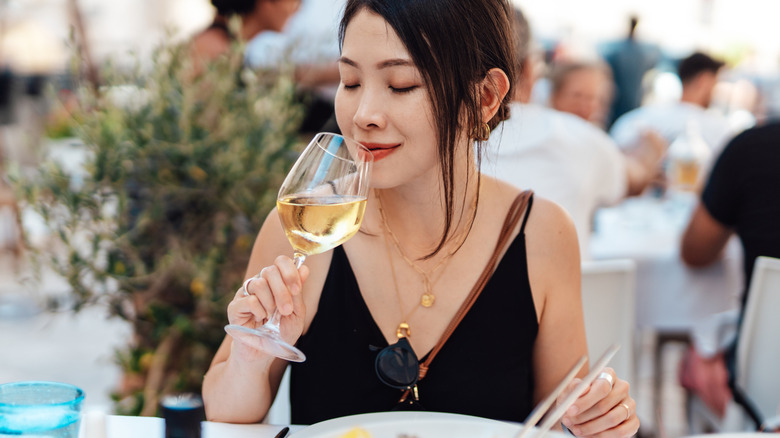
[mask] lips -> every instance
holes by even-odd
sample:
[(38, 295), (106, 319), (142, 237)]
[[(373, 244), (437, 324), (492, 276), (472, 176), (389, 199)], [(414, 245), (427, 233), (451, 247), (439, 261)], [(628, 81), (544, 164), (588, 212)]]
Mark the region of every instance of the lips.
[(361, 143), (371, 151), (374, 158), (374, 162), (378, 161), (388, 156), (394, 152), (401, 144), (394, 144), (372, 143)]

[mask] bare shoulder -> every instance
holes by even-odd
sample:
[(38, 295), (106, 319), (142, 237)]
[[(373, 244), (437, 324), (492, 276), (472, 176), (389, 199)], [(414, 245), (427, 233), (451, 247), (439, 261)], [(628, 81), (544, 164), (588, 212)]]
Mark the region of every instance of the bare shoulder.
[(535, 195), (525, 232), (530, 252), (545, 251), (557, 251), (575, 250), (579, 252), (576, 230), (570, 214), (558, 204), (546, 198)]
[[(578, 252), (576, 231), (571, 217), (568, 212), (556, 203), (534, 193), (525, 230), (527, 244), (530, 250), (538, 251), (550, 244), (549, 239), (556, 239), (555, 245), (569, 246), (573, 244)], [(490, 196), (485, 198), (489, 209), (494, 211), (506, 208), (519, 194), (525, 190), (489, 176), (483, 175), (483, 185)], [(518, 232), (521, 225), (518, 223)]]

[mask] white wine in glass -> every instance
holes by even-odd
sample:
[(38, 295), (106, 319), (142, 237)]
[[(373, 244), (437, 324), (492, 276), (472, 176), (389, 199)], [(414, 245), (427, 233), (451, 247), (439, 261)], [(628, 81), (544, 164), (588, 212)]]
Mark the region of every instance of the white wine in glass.
[[(293, 248), (294, 258), (297, 268), (302, 265), (307, 256), (324, 252), (344, 243), (359, 230), (365, 210), (373, 156), (370, 151), (358, 143), (337, 134), (318, 133), (299, 157), (282, 184), (277, 199), (277, 211), (287, 237)], [(252, 328), (230, 324), (224, 328), (233, 338), (273, 355), (290, 361), (303, 362), (306, 356), (299, 350), (282, 339), (280, 332), (280, 314), (276, 309), (269, 320), (260, 328)]]

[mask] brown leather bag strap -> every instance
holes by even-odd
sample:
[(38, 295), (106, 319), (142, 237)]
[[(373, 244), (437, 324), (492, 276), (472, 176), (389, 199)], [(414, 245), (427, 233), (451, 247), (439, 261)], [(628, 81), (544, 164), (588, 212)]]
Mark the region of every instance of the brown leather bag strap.
[(478, 280), (439, 340), (429, 354), (426, 360), (419, 365), (419, 374), (418, 379), (424, 378), (432, 361), (477, 299), (486, 284), (492, 275), (504, 249), (524, 211), (533, 193), (531, 190), (526, 190), (517, 196), (510, 208), (498, 239), (494, 252)]

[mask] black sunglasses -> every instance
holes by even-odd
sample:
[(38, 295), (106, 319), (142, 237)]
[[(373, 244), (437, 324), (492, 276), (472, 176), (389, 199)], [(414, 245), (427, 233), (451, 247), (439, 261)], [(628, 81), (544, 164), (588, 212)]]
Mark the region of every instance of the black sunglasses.
[(406, 337), (401, 337), (395, 344), (389, 345), (378, 352), (375, 361), (375, 369), (377, 376), (381, 382), (393, 388), (404, 390), (404, 394), (399, 403), (393, 410), (424, 410), (420, 402), (417, 387), (419, 372), (419, 362), (416, 355)]

